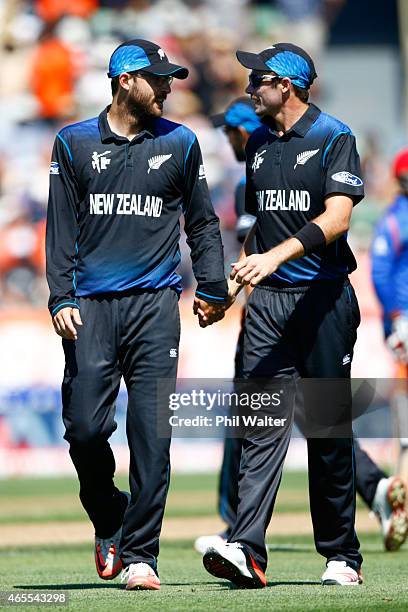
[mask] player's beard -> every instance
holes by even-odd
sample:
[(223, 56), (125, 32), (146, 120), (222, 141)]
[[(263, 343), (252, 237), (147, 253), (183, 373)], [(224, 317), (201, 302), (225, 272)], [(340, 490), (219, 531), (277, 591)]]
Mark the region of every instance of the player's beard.
[(129, 92), (127, 100), (127, 109), (130, 115), (139, 120), (144, 117), (147, 118), (158, 117), (162, 116), (163, 108), (162, 104), (158, 104), (156, 96), (142, 93), (136, 88), (132, 88)]

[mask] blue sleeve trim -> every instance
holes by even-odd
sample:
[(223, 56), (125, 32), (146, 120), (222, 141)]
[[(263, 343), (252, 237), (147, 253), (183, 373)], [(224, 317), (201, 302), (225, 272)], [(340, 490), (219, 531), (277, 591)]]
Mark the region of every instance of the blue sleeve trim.
[(327, 155), (328, 155), (329, 150), (333, 143), (340, 135), (345, 134), (352, 134), (348, 131), (340, 131), (342, 132), (337, 132), (332, 138), (326, 148), (323, 154), (322, 161), (322, 166), (324, 167)]
[(69, 307), (67, 306), (78, 308), (79, 310), (79, 306), (77, 303), (73, 302), (66, 302), (58, 305), (53, 309), (51, 313), (53, 317), (59, 310), (60, 310), (65, 307)]
[(58, 133), (57, 135), (57, 139), (58, 137), (64, 145), (67, 150), (69, 157), (72, 163), (73, 159), (72, 154), (69, 147), (67, 143), (62, 136)]
[(190, 153), (190, 151), (192, 147), (196, 140), (196, 138), (194, 138), (192, 142), (190, 144), (188, 148), (186, 156), (184, 162), (184, 168), (183, 172), (185, 176), (186, 169), (186, 165), (188, 157)]
[(208, 298), (215, 300), (224, 301), (226, 301), (226, 298), (222, 298), (220, 297), (214, 296), (204, 293), (200, 291), (196, 291), (196, 295), (201, 295)]

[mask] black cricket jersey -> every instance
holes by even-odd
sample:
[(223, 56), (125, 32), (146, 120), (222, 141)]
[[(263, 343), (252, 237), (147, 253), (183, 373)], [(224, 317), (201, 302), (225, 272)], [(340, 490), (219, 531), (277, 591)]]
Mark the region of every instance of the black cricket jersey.
[(207, 301), (222, 302), (227, 298), (227, 285), (224, 274), (223, 251), (218, 220), (210, 200), (200, 148), (195, 134), (185, 126), (160, 118), (152, 119), (146, 127), (130, 141), (112, 132), (108, 125), (106, 108), (98, 117), (65, 127), (57, 135), (52, 154), (46, 240), (47, 258), (47, 277), (50, 289), (49, 309), (53, 316), (63, 306), (77, 306), (77, 297), (142, 289), (181, 288), (177, 267), (180, 261), (179, 239), (180, 235), (179, 217), (184, 214), (187, 241), (190, 247), (194, 274), (198, 283), (197, 294)]
[[(324, 200), (331, 194), (344, 194), (351, 197), (356, 205), (364, 196), (364, 191), (355, 139), (349, 127), (335, 118), (323, 113), (314, 104), (309, 104), (309, 108), (290, 130), (280, 137), (266, 124), (254, 131), (246, 146), (246, 211), (257, 216), (256, 247), (259, 253), (265, 252), (297, 233), (303, 226), (325, 211)], [(293, 284), (323, 279), (327, 280), (344, 277), (356, 265), (345, 235), (318, 251), (281, 265), (277, 271), (269, 277), (273, 282)]]

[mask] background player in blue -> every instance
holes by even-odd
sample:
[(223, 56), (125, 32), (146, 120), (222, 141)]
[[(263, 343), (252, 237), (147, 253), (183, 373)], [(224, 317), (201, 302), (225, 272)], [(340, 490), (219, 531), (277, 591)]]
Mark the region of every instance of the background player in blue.
[(408, 389), (407, 385), (408, 373), (408, 150), (404, 150), (397, 155), (393, 164), (393, 173), (399, 184), (399, 193), (380, 220), (376, 228), (372, 248), (372, 277), (376, 292), (383, 309), (384, 334), (388, 348), (392, 351), (398, 365), (397, 374), (401, 379), (395, 389), (393, 401), (394, 407), (393, 413), (395, 418), (400, 439), (400, 453), (398, 471), (404, 479), (408, 479)]
[[(126, 41), (112, 53), (109, 66), (113, 103), (96, 118), (65, 127), (57, 136), (52, 154), (47, 231), (47, 276), (50, 289), (49, 307), (56, 333), (62, 336), (66, 362), (62, 389), (65, 435), (79, 479), (81, 501), (95, 528), (95, 562), (100, 578), (113, 579), (123, 567), (122, 580), (128, 589), (160, 589), (157, 567), (160, 531), (169, 481), (170, 427), (167, 438), (157, 436), (157, 392), (159, 379), (167, 379), (170, 393), (174, 390), (180, 329), (178, 298), (181, 288), (177, 268), (179, 261), (179, 218), (182, 211), (197, 284), (195, 309), (199, 307), (201, 320), (222, 318), (227, 294), (219, 222), (210, 201), (200, 149), (195, 135), (182, 125), (162, 119), (163, 106), (173, 78), (187, 78), (187, 69), (171, 63), (159, 45), (143, 40)], [(115, 462), (108, 440), (115, 429), (114, 408), (122, 375), (128, 390), (127, 432), (130, 451), (130, 496), (114, 487)]]
[[(256, 113), (263, 118), (264, 125), (252, 134), (246, 148), (247, 168), (246, 211), (258, 217), (254, 227), (256, 254), (248, 255), (243, 252), (239, 262), (233, 265), (231, 293), (232, 297), (246, 284), (256, 286), (249, 299), (245, 326), (243, 371), (245, 378), (323, 378), (348, 379), (360, 316), (356, 298), (347, 276), (356, 264), (346, 238), (353, 206), (361, 200), (364, 194), (354, 136), (346, 125), (307, 103), (309, 87), (316, 76), (313, 62), (306, 52), (294, 45), (279, 43), (257, 54), (238, 51), (236, 56), (244, 66), (252, 70), (246, 91), (255, 102)], [(259, 588), (266, 585), (267, 554), (265, 544), (265, 532), (271, 517), (289, 441), (288, 434), (263, 437), (249, 433), (244, 436), (239, 484), (237, 517), (227, 544), (219, 544), (206, 552), (202, 561), (209, 572), (244, 587)], [(326, 558), (327, 566), (322, 578), (322, 584), (358, 585), (361, 581), (360, 569), (362, 561), (355, 529), (355, 475), (353, 441), (350, 427), (344, 437), (308, 438), (310, 504), (317, 551)], [(334, 401), (325, 408), (328, 416), (334, 408)]]
[[(357, 492), (368, 506), (377, 516), (380, 522), (385, 550), (397, 551), (405, 541), (408, 533), (408, 518), (404, 508), (406, 497), (406, 486), (400, 477), (388, 477), (360, 446), (355, 439), (356, 488)], [(235, 522), (238, 503), (238, 482), (242, 443), (242, 439), (238, 437), (225, 437), (224, 450), (219, 483), (218, 510), (226, 525), (226, 529), (219, 534), (200, 536), (195, 542), (195, 549), (203, 555), (207, 548), (222, 541), (226, 542)], [(254, 110), (254, 101), (247, 97), (234, 100), (225, 111), (211, 118), (214, 127), (223, 127), (237, 160), (245, 162), (245, 147), (251, 133), (262, 125)], [(242, 243), (257, 218), (245, 212), (245, 177), (239, 183), (235, 191), (236, 233), (238, 241)], [(244, 333), (243, 327), (245, 310), (243, 309), (242, 324), (236, 349), (234, 379), (242, 378), (242, 360)], [(246, 286), (246, 300), (251, 287)]]
[[(237, 161), (240, 162), (245, 162), (245, 148), (249, 138), (253, 131), (262, 125), (260, 120), (255, 112), (253, 101), (246, 97), (240, 97), (231, 102), (225, 111), (211, 117), (211, 121), (214, 127), (222, 127), (228, 139)], [(247, 213), (245, 209), (245, 185), (246, 181), (245, 176), (239, 181), (236, 187), (234, 200), (236, 217), (236, 235), (239, 242), (243, 243), (247, 235), (255, 220), (255, 216)]]

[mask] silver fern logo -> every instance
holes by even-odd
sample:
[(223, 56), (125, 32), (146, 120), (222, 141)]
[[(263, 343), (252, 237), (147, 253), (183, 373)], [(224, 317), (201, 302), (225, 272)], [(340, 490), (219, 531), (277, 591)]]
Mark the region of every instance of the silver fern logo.
[(172, 154), (168, 154), (166, 155), (158, 155), (153, 157), (148, 160), (148, 165), (149, 167), (147, 173), (149, 174), (151, 170), (155, 170), (159, 169), (162, 164), (166, 161), (172, 157)]
[(305, 151), (297, 155), (296, 162), (294, 166), (294, 170), (296, 169), (297, 165), (305, 165), (308, 160), (318, 153), (320, 149), (316, 149), (318, 150), (313, 150)]

